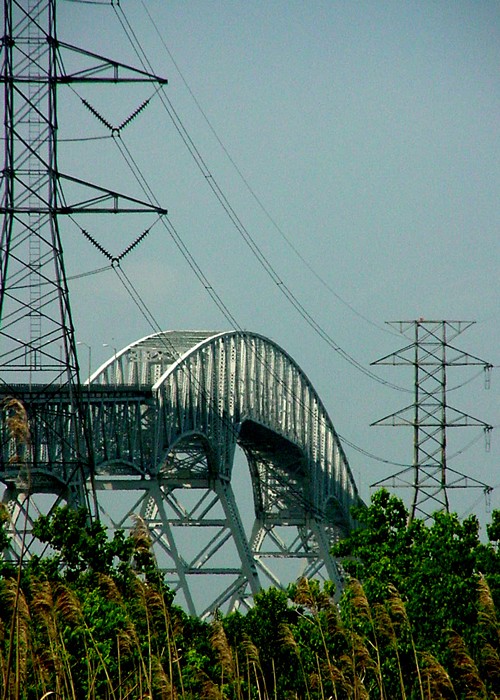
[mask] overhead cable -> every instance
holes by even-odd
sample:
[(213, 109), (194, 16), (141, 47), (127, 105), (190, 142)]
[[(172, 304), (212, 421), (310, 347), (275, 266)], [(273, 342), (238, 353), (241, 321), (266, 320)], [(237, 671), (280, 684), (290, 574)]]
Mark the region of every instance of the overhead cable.
[(248, 191), (268, 220), (294, 253), (309, 270), (313, 275), (334, 297), (354, 314), (375, 328), (391, 335), (398, 335), (395, 332), (374, 322), (364, 315), (334, 290), (332, 286), (321, 276), (289, 238), (266, 207), (251, 185), (230, 153), (195, 95), (153, 19), (145, 2), (141, 0), (144, 9), (152, 25), (155, 32), (173, 64), (206, 124), (224, 153)]
[[(304, 320), (322, 340), (346, 361), (368, 377), (380, 384), (405, 393), (412, 393), (409, 389), (397, 385), (383, 379), (373, 372), (365, 367), (340, 346), (315, 319), (299, 300), (266, 257), (245, 226), (221, 189), (193, 140), (176, 111), (168, 97), (161, 91), (159, 95), (161, 101), (174, 126), (207, 183), (234, 226), (256, 259), (275, 285)], [(143, 68), (153, 70), (149, 61), (122, 9), (123, 21), (115, 8), (119, 20), (125, 33), (136, 53)]]
[[(178, 116), (178, 131), (184, 133), (188, 143), (192, 144), (196, 154), (199, 154), (201, 169), (207, 179), (214, 183), (220, 195), (219, 200), (235, 225), (245, 239), (254, 254), (276, 284), (286, 290), (288, 298), (297, 310), (326, 342), (352, 364), (372, 378), (381, 383), (403, 391), (407, 390), (382, 380), (357, 362), (339, 346), (333, 340), (323, 328), (313, 319), (280, 278), (278, 274), (266, 259), (248, 232), (216, 183), (191, 139), (185, 130)], [(244, 333), (240, 325), (211, 285), (168, 217), (164, 216), (160, 219), (188, 264), (214, 301), (223, 315), (238, 332)], [(159, 203), (153, 191), (129, 150), (121, 138), (120, 132), (115, 135), (115, 141), (125, 161), (145, 194), (159, 207)], [(162, 330), (153, 315), (149, 310), (130, 280), (118, 264), (115, 271), (138, 307), (153, 328), (159, 332)], [(384, 463), (399, 466), (409, 466), (383, 459), (359, 447), (342, 436), (338, 435), (344, 442), (357, 451), (371, 458)], [(164, 93), (159, 91), (160, 99), (164, 98)], [(151, 67), (145, 57), (146, 66)], [(138, 55), (144, 68), (144, 61)]]

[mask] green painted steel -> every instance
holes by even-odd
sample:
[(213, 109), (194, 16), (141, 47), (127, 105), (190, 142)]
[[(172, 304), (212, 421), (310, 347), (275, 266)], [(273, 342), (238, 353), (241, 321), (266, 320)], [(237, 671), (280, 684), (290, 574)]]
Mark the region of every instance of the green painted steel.
[[(132, 513), (146, 521), (158, 552), (158, 560), (173, 588), (180, 593), (192, 614), (208, 614), (216, 607), (234, 608), (248, 603), (249, 599), (265, 582), (283, 586), (291, 576), (275, 570), (279, 560), (300, 562), (302, 575), (332, 578), (340, 591), (342, 583), (338, 566), (329, 554), (330, 545), (354, 526), (350, 509), (361, 502), (348, 462), (327, 411), (304, 372), (282, 348), (261, 335), (245, 332), (167, 331), (145, 337), (118, 351), (89, 377), (82, 391), (91, 429), (95, 481), (101, 513), (115, 527), (130, 527)], [(28, 407), (33, 437), (24, 469), (30, 480), (20, 478), (19, 468), (11, 459), (18, 446), (9, 435), (5, 412), (0, 428), (3, 438), (0, 477), (7, 487), (4, 499), (9, 503), (14, 523), (23, 521), (27, 493), (50, 493), (67, 500), (65, 453), (76, 437), (70, 417), (71, 401), (64, 391), (54, 392), (53, 402), (47, 395), (38, 407), (32, 387), (23, 387), (18, 394)], [(238, 446), (246, 455), (252, 491), (242, 504), (235, 496), (235, 456)], [(193, 579), (205, 576), (225, 583), (220, 586), (204, 586), (201, 603), (195, 599)], [(134, 494), (135, 501), (119, 515), (111, 508), (112, 495)], [(245, 528), (240, 511), (252, 509), (253, 526)], [(50, 425), (50, 419), (58, 424), (54, 432), (37, 427)]]

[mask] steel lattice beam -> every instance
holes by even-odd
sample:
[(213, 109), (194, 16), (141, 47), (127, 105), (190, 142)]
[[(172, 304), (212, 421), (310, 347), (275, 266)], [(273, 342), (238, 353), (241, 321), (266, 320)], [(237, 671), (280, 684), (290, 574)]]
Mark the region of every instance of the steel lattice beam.
[[(83, 393), (92, 428), (96, 481), (102, 513), (114, 527), (131, 527), (130, 514), (135, 513), (148, 524), (158, 555), (158, 560), (173, 588), (181, 594), (189, 610), (205, 614), (216, 606), (245, 606), (264, 580), (282, 586), (278, 563), (285, 560), (298, 562), (304, 575), (321, 575), (339, 582), (338, 568), (328, 552), (332, 543), (355, 525), (349, 510), (360, 501), (347, 460), (325, 408), (302, 370), (280, 347), (260, 335), (236, 332), (214, 333), (189, 331), (157, 333), (118, 351), (91, 376)], [(251, 480), (254, 523), (252, 532), (246, 534), (232, 487), (234, 455), (237, 445), (246, 453)], [(8, 457), (12, 445), (4, 422), (1, 477), (8, 488), (6, 498), (21, 520), (25, 494), (17, 476), (9, 470)], [(191, 588), (205, 577), (215, 577), (220, 585), (203, 588), (214, 592), (210, 600), (196, 601)], [(59, 392), (53, 408), (64, 426), (70, 399)], [(65, 465), (53, 465), (52, 478), (42, 488), (60, 497), (57, 474)], [(50, 439), (40, 430), (41, 441), (34, 450), (55, 450)]]

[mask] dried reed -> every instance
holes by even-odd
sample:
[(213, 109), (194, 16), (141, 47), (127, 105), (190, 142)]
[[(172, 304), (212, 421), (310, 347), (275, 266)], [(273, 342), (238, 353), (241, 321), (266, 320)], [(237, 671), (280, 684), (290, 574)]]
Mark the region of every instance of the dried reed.
[(465, 700), (485, 700), (487, 696), (486, 689), (481, 679), (476, 665), (469, 653), (462, 637), (453, 630), (447, 631), (448, 639), (448, 646), (451, 652), (451, 659), (453, 664), (454, 676), (456, 676), (457, 680), (464, 689), (465, 694), (464, 696)]
[(423, 663), (421, 666), (421, 676), (422, 682), (427, 689), (427, 697), (422, 692), (422, 697), (426, 700), (447, 700), (451, 697), (458, 700), (450, 676), (444, 668), (430, 652), (420, 652)]

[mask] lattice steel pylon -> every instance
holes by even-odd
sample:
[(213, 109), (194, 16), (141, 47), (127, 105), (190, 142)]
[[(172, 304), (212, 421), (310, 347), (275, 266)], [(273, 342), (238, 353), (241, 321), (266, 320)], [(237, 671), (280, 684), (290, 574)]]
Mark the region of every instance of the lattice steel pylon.
[[(160, 209), (64, 174), (59, 169), (57, 159), (57, 90), (62, 84), (92, 82), (114, 83), (133, 80), (167, 82), (157, 77), (60, 42), (56, 35), (56, 0), (3, 0), (4, 22), (1, 50), (1, 81), (4, 93), (4, 164), (1, 175), (0, 360), (1, 442), (9, 445), (7, 460), (2, 448), (1, 478), (7, 487), (7, 501), (22, 510), (24, 501), (33, 493), (51, 493), (73, 504), (86, 506), (90, 514), (97, 512), (87, 486), (93, 478), (93, 445), (80, 383), (76, 344), (64, 260), (60, 216), (83, 213), (118, 213), (137, 210), (164, 213)], [(80, 69), (72, 74), (65, 72), (62, 51), (79, 55)], [(17, 433), (14, 427), (19, 419), (25, 428)], [(87, 58), (91, 67), (81, 67)], [(77, 189), (77, 199), (69, 200)]]
[(413, 489), (413, 498), (410, 513), (412, 519), (418, 516), (429, 518), (436, 511), (449, 511), (448, 489), (461, 488), (481, 488), (488, 494), (492, 488), (480, 481), (450, 468), (447, 463), (447, 429), (451, 428), (476, 426), (484, 428), (487, 447), (492, 426), (449, 405), (447, 401), (447, 367), (477, 365), (482, 366), (486, 373), (486, 386), (492, 364), (450, 345), (451, 341), (474, 323), (468, 321), (421, 320), (389, 322), (403, 334), (413, 330), (413, 342), (397, 351), (375, 361), (371, 365), (409, 365), (414, 367), (414, 403), (371, 424), (375, 426), (405, 426), (413, 428), (413, 466), (371, 485), (375, 487), (387, 486)]

